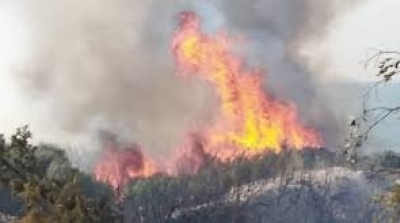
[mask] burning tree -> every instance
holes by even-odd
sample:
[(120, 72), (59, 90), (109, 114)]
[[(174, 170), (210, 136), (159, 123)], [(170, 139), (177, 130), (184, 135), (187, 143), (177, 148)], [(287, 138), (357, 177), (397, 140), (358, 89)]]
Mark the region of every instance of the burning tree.
[(122, 187), (128, 183), (130, 179), (148, 177), (153, 175), (157, 172), (151, 160), (147, 159), (142, 152), (139, 146), (135, 144), (131, 145), (124, 145), (118, 141), (115, 135), (108, 133), (102, 135), (104, 150), (94, 168), (95, 179), (99, 181), (110, 184), (114, 189), (118, 198), (121, 198), (122, 194), (121, 193)]

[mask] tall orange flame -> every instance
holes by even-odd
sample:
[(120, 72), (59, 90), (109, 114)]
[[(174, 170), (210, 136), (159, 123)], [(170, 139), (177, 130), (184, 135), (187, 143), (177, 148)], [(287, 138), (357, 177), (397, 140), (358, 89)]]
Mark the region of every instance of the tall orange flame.
[(222, 161), (226, 161), (242, 156), (250, 157), (258, 154), (270, 152), (279, 153), (285, 145), (290, 148), (300, 150), (306, 147), (319, 148), (322, 144), (322, 140), (315, 130), (307, 127), (298, 120), (296, 108), (292, 103), (286, 103), (278, 100), (265, 93), (262, 87), (262, 73), (249, 70), (241, 59), (232, 52), (232, 43), (224, 34), (212, 36), (202, 32), (199, 18), (192, 12), (182, 12), (180, 16), (179, 30), (175, 34), (172, 44), (172, 48), (177, 66), (179, 75), (185, 76), (192, 75), (201, 77), (214, 87), (220, 99), (221, 104), (218, 121), (212, 125), (204, 127), (204, 130), (191, 135), (185, 143), (183, 148), (178, 149), (175, 158), (163, 163), (156, 163), (151, 159), (145, 157), (136, 145), (122, 151), (112, 139), (105, 148), (105, 152), (95, 166), (94, 172), (98, 180), (110, 184), (116, 189), (126, 184), (129, 180), (144, 177), (149, 177), (160, 172), (160, 166), (164, 166), (164, 175), (195, 174), (203, 164), (205, 157), (209, 155), (214, 156)]
[[(280, 152), (284, 144), (293, 149), (301, 149), (305, 147), (317, 148), (323, 143), (316, 131), (303, 125), (298, 119), (296, 108), (293, 104), (279, 101), (266, 94), (262, 88), (261, 74), (247, 69), (241, 59), (232, 52), (232, 43), (223, 33), (212, 36), (202, 33), (200, 19), (192, 12), (181, 12), (180, 17), (179, 31), (174, 36), (172, 47), (180, 75), (196, 75), (204, 79), (215, 87), (222, 105), (220, 111), (221, 119), (207, 130), (207, 143), (206, 152), (210, 152), (221, 158), (227, 158), (236, 154), (252, 155), (267, 151)], [(229, 152), (225, 147), (231, 147)]]

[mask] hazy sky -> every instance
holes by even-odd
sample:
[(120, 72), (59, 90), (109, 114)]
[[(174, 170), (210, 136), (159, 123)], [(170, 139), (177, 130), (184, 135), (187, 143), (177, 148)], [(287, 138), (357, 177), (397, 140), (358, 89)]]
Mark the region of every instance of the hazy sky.
[[(323, 66), (329, 74), (327, 80), (349, 80), (366, 81), (368, 77), (360, 64), (362, 60), (368, 53), (371, 48), (381, 48), (400, 49), (400, 32), (397, 28), (399, 19), (400, 4), (400, 0), (370, 0), (367, 4), (363, 4), (354, 10), (349, 14), (340, 18), (332, 25), (330, 33), (320, 47), (305, 50), (318, 62), (321, 55), (328, 56), (329, 62)], [(41, 121), (46, 120), (45, 110), (41, 109), (39, 104), (29, 104), (33, 102), (26, 101), (18, 91), (12, 77), (24, 63), (28, 60), (34, 46), (33, 37), (34, 33), (29, 30), (34, 25), (26, 18), (16, 3), (15, 5), (16, 0), (0, 0), (0, 121), (0, 132), (6, 132), (24, 123), (31, 123), (35, 129), (40, 129), (38, 126)]]
[(30, 41), (31, 33), (29, 30), (29, 23), (25, 19), (21, 11), (12, 1), (4, 0), (0, 0), (0, 108), (0, 123), (2, 132), (3, 131), (20, 123), (16, 123), (16, 119), (22, 119), (17, 122), (23, 122), (29, 119), (29, 115), (23, 112), (26, 106), (25, 102), (18, 93), (16, 86), (13, 82), (12, 77), (19, 66), (21, 66), (28, 57), (32, 44)]
[(331, 69), (334, 69), (333, 76), (338, 78), (358, 80), (362, 79), (367, 80), (370, 76), (366, 74), (364, 68), (359, 64), (372, 52), (371, 48), (382, 49), (400, 50), (400, 32), (398, 26), (400, 7), (400, 1), (396, 0), (369, 0), (369, 3), (361, 6), (356, 11), (341, 18), (332, 26), (330, 36), (326, 39), (327, 49), (332, 59)]

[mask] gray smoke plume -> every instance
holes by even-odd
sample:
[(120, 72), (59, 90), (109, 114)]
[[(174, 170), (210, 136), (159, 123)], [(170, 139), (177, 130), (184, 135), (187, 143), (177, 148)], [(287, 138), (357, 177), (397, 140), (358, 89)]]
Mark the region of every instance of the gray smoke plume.
[(177, 0), (150, 1), (128, 0), (71, 0), (67, 1), (38, 0), (34, 2), (23, 1), (35, 34), (35, 48), (31, 63), (18, 78), (29, 95), (45, 104), (51, 111), (47, 118), (48, 122), (67, 132), (80, 133), (87, 131), (88, 127), (100, 121), (103, 126), (125, 126), (128, 137), (156, 153), (162, 150), (169, 150), (179, 143), (186, 132), (198, 123), (212, 121), (216, 100), (212, 90), (198, 80), (178, 78), (174, 76), (174, 69), (169, 45), (177, 22), (176, 15), (182, 10), (194, 10), (201, 15), (209, 32), (222, 28), (227, 29), (230, 33), (246, 36), (248, 41), (241, 48), (250, 65), (260, 66), (267, 71), (265, 83), (269, 92), (279, 98), (291, 101), (298, 105), (300, 115), (308, 125), (316, 126), (323, 134), (329, 146), (338, 138), (338, 118), (331, 114), (328, 105), (324, 103), (323, 92), (318, 91), (318, 79), (322, 74), (311, 73), (307, 67), (307, 61), (297, 52), (303, 42), (316, 41), (325, 34), (330, 22), (355, 3), (355, 0), (334, 0), (328, 1), (306, 0), (216, 0), (212, 1), (202, 0), (189, 1)]
[(337, 145), (338, 139), (342, 137), (343, 117), (337, 117), (331, 111), (330, 105), (326, 100), (324, 91), (318, 81), (323, 77), (324, 73), (312, 73), (307, 66), (308, 62), (300, 53), (300, 47), (304, 44), (312, 42), (317, 45), (319, 39), (326, 35), (330, 24), (334, 19), (353, 7), (358, 1), (348, 1), (336, 0), (326, 1), (304, 0), (286, 0), (282, 1), (262, 0), (255, 0), (245, 1), (235, 0), (233, 1), (220, 1), (220, 5), (226, 15), (226, 20), (231, 28), (238, 33), (244, 33), (251, 40), (249, 53), (254, 61), (262, 66), (268, 72), (265, 81), (268, 90), (278, 97), (294, 102), (297, 106), (301, 117), (307, 123), (317, 128), (323, 135), (328, 147)]

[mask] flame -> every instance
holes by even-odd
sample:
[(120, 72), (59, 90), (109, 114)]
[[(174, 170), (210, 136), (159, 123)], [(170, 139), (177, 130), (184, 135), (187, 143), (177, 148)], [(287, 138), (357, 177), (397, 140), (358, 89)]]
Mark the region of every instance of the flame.
[(97, 180), (110, 184), (117, 190), (131, 179), (149, 177), (162, 172), (171, 176), (182, 174), (196, 174), (201, 167), (207, 156), (213, 156), (223, 161), (231, 160), (241, 156), (249, 157), (263, 153), (273, 152), (278, 153), (286, 146), (293, 149), (300, 150), (306, 147), (313, 148), (319, 148), (322, 144), (322, 139), (315, 130), (306, 126), (300, 122), (294, 104), (278, 100), (265, 93), (262, 86), (262, 73), (247, 68), (241, 58), (235, 55), (232, 49), (233, 42), (225, 34), (209, 35), (202, 32), (199, 18), (192, 12), (182, 12), (180, 16), (179, 28), (175, 35), (171, 45), (179, 76), (197, 76), (202, 78), (215, 88), (221, 103), (218, 120), (213, 125), (200, 127), (201, 130), (189, 135), (183, 146), (176, 150), (175, 158), (164, 162), (156, 162), (144, 156), (139, 147), (135, 145), (124, 149), (120, 148), (113, 137), (106, 139), (105, 151), (94, 167), (94, 172)]
[(190, 174), (197, 174), (201, 167), (202, 167), (207, 156), (206, 152), (204, 150), (203, 139), (198, 133), (192, 132), (186, 140), (182, 145), (182, 146), (175, 150), (176, 151), (175, 156), (171, 161), (172, 162), (167, 163), (167, 173), (172, 176), (180, 175), (185, 174), (185, 175)]
[(140, 149), (137, 145), (130, 146), (126, 148), (120, 148), (115, 143), (113, 146), (105, 148), (105, 150), (96, 164), (94, 168), (94, 173), (96, 180), (110, 185), (117, 191), (123, 186), (127, 184), (131, 179), (140, 178), (146, 178), (151, 176), (157, 173), (157, 169), (155, 163), (151, 160), (143, 155), (142, 151)]
[(265, 93), (261, 85), (262, 81), (262, 74), (246, 68), (241, 58), (235, 55), (232, 50), (232, 42), (223, 33), (212, 36), (202, 32), (200, 19), (192, 12), (181, 12), (179, 28), (175, 35), (172, 44), (172, 48), (177, 66), (179, 75), (185, 76), (194, 75), (201, 77), (214, 87), (221, 101), (220, 114), (220, 120), (214, 125), (208, 127), (206, 132), (207, 142), (206, 151), (223, 159), (239, 155), (252, 155), (270, 151), (279, 153), (284, 145), (297, 150), (307, 147), (319, 148), (322, 144), (322, 140), (315, 130), (304, 125), (298, 119), (296, 108), (293, 104), (277, 100)]

